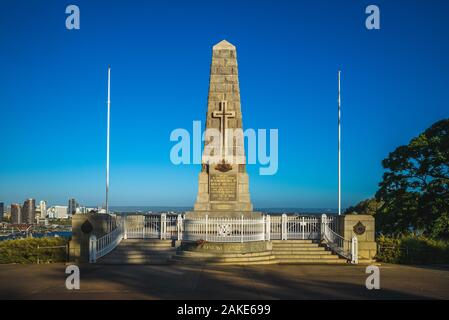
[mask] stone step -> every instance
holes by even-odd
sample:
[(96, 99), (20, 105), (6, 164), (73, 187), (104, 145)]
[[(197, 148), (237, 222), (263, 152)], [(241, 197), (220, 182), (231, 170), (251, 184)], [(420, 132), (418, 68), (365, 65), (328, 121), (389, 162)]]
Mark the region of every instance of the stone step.
[(274, 246), (273, 251), (326, 251), (326, 248), (324, 247), (315, 246), (313, 247), (275, 247)]
[(316, 247), (277, 247), (273, 248), (273, 251), (326, 251), (326, 248), (324, 247), (314, 246)]
[[(219, 266), (237, 266), (258, 265), (269, 265), (278, 264), (278, 262), (275, 258), (271, 260), (256, 261), (236, 262), (214, 262), (194, 261), (191, 260), (187, 261), (183, 261), (182, 260), (182, 264), (187, 265), (195, 265), (207, 263), (207, 264)], [(173, 261), (176, 263), (181, 263), (180, 261)]]
[(271, 260), (259, 261), (239, 262), (227, 262), (215, 263), (211, 263), (214, 265), (223, 266), (227, 265), (232, 266), (238, 266), (257, 265), (269, 265), (278, 264), (278, 261), (275, 259)]
[(317, 241), (315, 240), (308, 240), (310, 239), (305, 240), (295, 239), (297, 240), (294, 239), (290, 240), (272, 240), (270, 241), (274, 244), (294, 243), (295, 244), (306, 244), (317, 243)]
[(122, 242), (133, 243), (145, 242), (146, 243), (172, 243), (172, 240), (170, 239), (150, 239), (141, 238), (137, 239), (123, 239)]
[(141, 247), (172, 247), (172, 241), (170, 240), (158, 240), (154, 241), (144, 240), (139, 239), (138, 241), (128, 240), (129, 239), (125, 240), (122, 240), (119, 245), (119, 246), (126, 247), (132, 247), (136, 246)]
[(207, 252), (185, 251), (178, 251), (176, 255), (178, 256), (189, 257), (199, 257), (197, 258), (205, 257), (203, 258), (214, 257), (230, 258), (239, 257), (254, 257), (265, 256), (269, 256), (273, 253), (270, 251), (247, 253), (239, 254), (241, 253), (215, 253)]
[(162, 248), (164, 247), (156, 247), (152, 248), (146, 247), (121, 247), (119, 246), (114, 249), (114, 252), (124, 252), (122, 253), (129, 252), (152, 252), (156, 253), (163, 252), (167, 252), (176, 251), (176, 248), (172, 247)]
[(272, 250), (326, 250), (324, 249), (326, 248), (315, 245), (308, 246), (304, 245), (300, 246), (274, 246), (273, 245)]
[(313, 255), (328, 256), (332, 255), (332, 252), (328, 251), (273, 251), (273, 254), (277, 256), (290, 256), (295, 255), (306, 256)]
[(272, 247), (275, 248), (287, 248), (291, 247), (298, 248), (309, 248), (320, 247), (320, 245), (316, 244), (273, 244)]
[(339, 257), (335, 255), (317, 254), (276, 254), (277, 253), (274, 254), (277, 259), (321, 259), (334, 260), (339, 259)]
[(278, 263), (281, 264), (347, 264), (347, 261), (344, 259), (331, 259), (333, 260), (327, 259), (313, 259), (299, 258), (297, 259), (277, 259)]
[(123, 241), (119, 244), (121, 245), (130, 246), (152, 246), (156, 247), (163, 246), (172, 246), (172, 243), (162, 242), (163, 243), (151, 242), (144, 242), (146, 241), (138, 242), (128, 242), (121, 240)]

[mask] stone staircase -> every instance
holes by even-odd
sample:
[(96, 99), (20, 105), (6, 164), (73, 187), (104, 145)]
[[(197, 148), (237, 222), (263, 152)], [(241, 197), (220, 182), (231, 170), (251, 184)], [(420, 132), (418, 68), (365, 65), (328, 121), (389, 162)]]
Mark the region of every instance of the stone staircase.
[(338, 256), (330, 251), (324, 246), (323, 246), (318, 243), (311, 240), (289, 240), (285, 241), (279, 240), (272, 240), (272, 253), (279, 264), (346, 264), (347, 260)]
[(199, 251), (177, 250), (172, 244), (172, 240), (146, 239), (128, 239), (122, 241), (114, 250), (97, 261), (98, 264), (148, 264), (157, 265), (174, 263), (187, 264), (241, 265), (293, 264), (347, 264), (346, 259), (341, 258), (318, 243), (311, 240), (272, 240), (272, 250), (258, 252), (242, 253), (206, 252)]
[(170, 263), (172, 257), (176, 252), (176, 248), (172, 246), (172, 240), (148, 239), (128, 239), (126, 240), (122, 240), (120, 244), (112, 251), (97, 261), (98, 264), (147, 264), (158, 265)]

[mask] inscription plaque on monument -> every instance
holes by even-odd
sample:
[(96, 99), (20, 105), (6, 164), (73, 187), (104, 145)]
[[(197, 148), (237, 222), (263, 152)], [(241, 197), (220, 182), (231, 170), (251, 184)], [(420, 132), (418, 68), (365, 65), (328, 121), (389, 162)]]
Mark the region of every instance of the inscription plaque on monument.
[(210, 201), (236, 201), (237, 179), (236, 175), (232, 174), (210, 174)]

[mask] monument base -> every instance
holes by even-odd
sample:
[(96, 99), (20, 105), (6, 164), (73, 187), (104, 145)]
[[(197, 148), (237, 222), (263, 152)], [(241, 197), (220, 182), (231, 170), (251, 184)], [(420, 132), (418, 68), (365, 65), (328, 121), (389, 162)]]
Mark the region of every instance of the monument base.
[(225, 253), (231, 253), (242, 254), (260, 252), (267, 252), (272, 250), (272, 243), (268, 241), (259, 241), (239, 243), (231, 243), (209, 242), (199, 243), (187, 241), (182, 241), (180, 249), (184, 251), (210, 253), (214, 253), (218, 254)]
[(262, 212), (252, 211), (189, 211), (185, 213), (185, 218), (188, 219), (204, 218), (206, 215), (210, 218), (241, 218), (242, 216), (247, 219), (250, 218), (261, 218), (263, 214)]
[(272, 252), (272, 243), (268, 241), (258, 241), (242, 243), (219, 243), (207, 242), (201, 243), (182, 241), (182, 245), (173, 258), (173, 261), (191, 264), (203, 264), (236, 265), (270, 264), (275, 264), (278, 262)]

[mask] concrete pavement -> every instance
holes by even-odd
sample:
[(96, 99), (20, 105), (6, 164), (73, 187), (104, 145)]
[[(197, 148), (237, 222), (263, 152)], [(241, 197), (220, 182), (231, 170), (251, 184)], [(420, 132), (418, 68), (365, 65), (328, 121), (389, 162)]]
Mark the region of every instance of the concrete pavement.
[(337, 265), (277, 265), (255, 266), (220, 266), (200, 265), (196, 266), (178, 265), (161, 266), (139, 265), (80, 265), (80, 290), (69, 291), (65, 287), (65, 264), (48, 264), (46, 265), (0, 265), (0, 299), (449, 299), (449, 266), (403, 266), (386, 264), (380, 266), (380, 290), (367, 290), (365, 286), (366, 277), (365, 266)]

